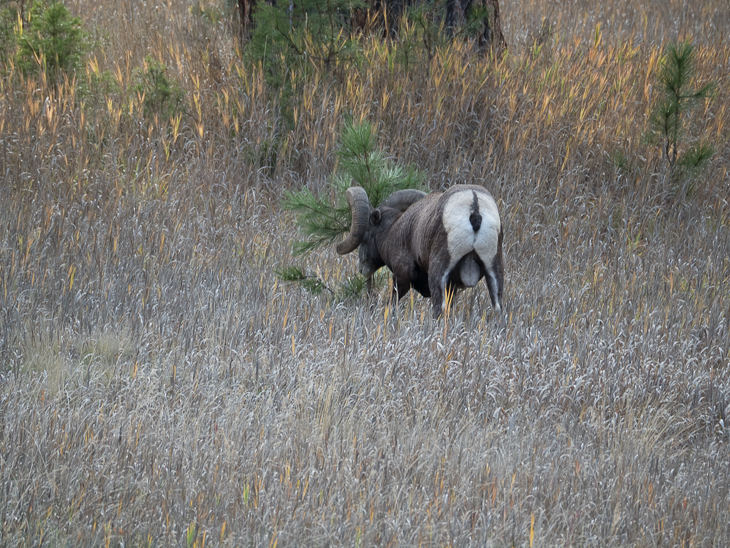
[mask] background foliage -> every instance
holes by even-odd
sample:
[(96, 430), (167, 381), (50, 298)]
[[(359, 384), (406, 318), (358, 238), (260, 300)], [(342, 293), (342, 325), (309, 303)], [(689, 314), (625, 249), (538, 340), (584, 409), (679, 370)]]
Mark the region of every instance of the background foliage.
[[(237, 50), (237, 31), (224, 5), (208, 3), (73, 0), (65, 4), (95, 45), (57, 79), (19, 66), (16, 22), (10, 24), (0, 78), (0, 544), (217, 545), (265, 544), (555, 546), (722, 546), (730, 540), (730, 458), (728, 432), (730, 280), (729, 123), (730, 11), (725, 0), (648, 2), (631, 0), (500, 3), (509, 52), (497, 61), (467, 39), (445, 40), (429, 56), (419, 47), (406, 65), (400, 42), (371, 34), (357, 39), (359, 60), (335, 71), (316, 66), (284, 75), (302, 90), (285, 112), (263, 69)], [(461, 181), (485, 185), (498, 199), (505, 226), (506, 314), (500, 322), (492, 316), (486, 286), (463, 294), (445, 322), (431, 322), (428, 302), (414, 295), (391, 312), (386, 286), (370, 301), (312, 294), (278, 280), (274, 271), (291, 261), (291, 244), (299, 237), (294, 215), (281, 207), (285, 189), (333, 200), (331, 177), (345, 172), (336, 145), (346, 120), (371, 123), (379, 136), (378, 148), (395, 164), (419, 166), (433, 191)], [(690, 186), (669, 170), (661, 148), (645, 141), (667, 44), (694, 43), (697, 87), (716, 82), (716, 100), (700, 102), (685, 120), (693, 140), (709, 142), (716, 151)], [(146, 92), (134, 91), (149, 57), (165, 67), (165, 78), (182, 89), (182, 104), (172, 117), (145, 115)], [(323, 247), (307, 256), (304, 266), (330, 287), (338, 287), (355, 272), (355, 260)], [(21, 19), (28, 28), (28, 3), (2, 1), (2, 11), (25, 6)]]
[[(52, 86), (65, 74), (73, 76), (89, 46), (88, 37), (82, 26), (80, 18), (72, 16), (63, 2), (55, 1), (34, 0), (29, 12), (27, 25), (20, 24), (22, 20), (17, 8), (6, 10), (6, 18), (13, 18), (18, 45), (17, 60), (19, 68), (27, 74), (40, 71), (48, 78)], [(6, 47), (10, 46), (7, 40)]]

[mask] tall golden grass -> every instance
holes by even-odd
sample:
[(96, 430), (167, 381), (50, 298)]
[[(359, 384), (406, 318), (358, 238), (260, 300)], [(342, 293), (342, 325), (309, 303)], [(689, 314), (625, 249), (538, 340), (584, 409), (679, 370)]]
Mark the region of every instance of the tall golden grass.
[[(363, 62), (313, 72), (287, 126), (260, 70), (239, 56), (232, 21), (206, 21), (187, 2), (77, 1), (66, 4), (85, 21), (97, 44), (82, 73), (51, 87), (43, 77), (24, 76), (9, 62), (0, 84), (0, 545), (245, 545), (724, 546), (730, 542), (730, 438), (727, 414), (730, 391), (730, 259), (729, 161), (730, 9), (721, 1), (502, 2), (509, 53), (498, 61), (456, 41), (424, 66), (424, 59), (406, 69), (398, 60), (398, 44), (363, 37)], [(445, 321), (431, 322), (426, 301), (413, 294), (390, 311), (384, 284), (374, 299), (342, 302), (278, 282), (273, 269), (290, 262), (297, 227), (279, 203), (283, 190), (307, 186), (319, 192), (335, 168), (338, 133), (345, 118), (373, 121), (389, 155), (427, 171), (432, 190), (463, 182), (484, 184), (498, 198), (505, 228), (507, 314), (494, 318), (485, 286), (460, 296)], [(696, 43), (699, 81), (716, 81), (718, 96), (695, 114), (687, 138), (712, 141), (717, 153), (700, 176), (677, 178), (643, 137), (656, 94), (656, 78), (664, 45), (688, 37)], [(186, 109), (169, 120), (143, 115), (144, 97), (130, 91), (147, 55), (164, 64), (186, 93)], [(323, 250), (306, 258), (307, 267), (335, 284), (355, 272), (355, 260)], [(116, 86), (91, 85), (107, 70)]]

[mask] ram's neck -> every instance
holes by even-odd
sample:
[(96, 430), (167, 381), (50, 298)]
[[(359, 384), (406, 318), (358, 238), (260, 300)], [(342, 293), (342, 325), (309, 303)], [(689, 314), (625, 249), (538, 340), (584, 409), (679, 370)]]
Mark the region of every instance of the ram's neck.
[(400, 239), (397, 226), (398, 219), (402, 216), (401, 211), (390, 215), (384, 215), (380, 223), (377, 228), (377, 232), (375, 235), (375, 240), (378, 251), (385, 264), (392, 270), (393, 262), (398, 254), (398, 250), (400, 246)]

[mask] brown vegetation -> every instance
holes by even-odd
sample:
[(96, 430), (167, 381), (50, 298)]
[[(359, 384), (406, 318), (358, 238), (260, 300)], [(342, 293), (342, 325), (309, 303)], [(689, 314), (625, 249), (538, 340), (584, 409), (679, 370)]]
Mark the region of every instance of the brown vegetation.
[[(0, 85), (0, 545), (240, 545), (723, 546), (730, 544), (730, 440), (728, 431), (730, 283), (730, 95), (730, 11), (725, 0), (649, 2), (625, 1), (503, 1), (500, 8), (510, 52), (497, 62), (459, 41), (408, 72), (397, 61), (397, 44), (364, 37), (362, 63), (311, 76), (287, 128), (258, 68), (239, 60), (236, 30), (195, 15), (179, 2), (67, 2), (98, 41), (81, 78), (69, 78), (53, 89), (42, 77), (22, 76), (8, 61)], [(463, 294), (445, 321), (430, 321), (429, 302), (415, 295), (391, 312), (384, 281), (375, 307), (362, 300), (341, 302), (277, 282), (274, 269), (291, 261), (291, 243), (297, 236), (292, 216), (280, 210), (281, 191), (306, 185), (316, 191), (336, 167), (334, 149), (344, 117), (375, 122), (391, 156), (428, 171), (432, 190), (465, 182), (485, 185), (498, 200), (505, 228), (506, 315), (501, 322), (492, 314), (485, 285)], [(684, 37), (695, 38), (699, 79), (718, 82), (718, 97), (697, 113), (693, 132), (714, 142), (717, 153), (701, 176), (676, 178), (664, 164), (660, 149), (643, 143), (663, 44)], [(168, 118), (145, 111), (144, 94), (130, 92), (147, 55), (163, 63), (185, 92), (185, 108)], [(355, 273), (355, 262), (328, 250), (309, 257), (307, 266), (334, 283)]]

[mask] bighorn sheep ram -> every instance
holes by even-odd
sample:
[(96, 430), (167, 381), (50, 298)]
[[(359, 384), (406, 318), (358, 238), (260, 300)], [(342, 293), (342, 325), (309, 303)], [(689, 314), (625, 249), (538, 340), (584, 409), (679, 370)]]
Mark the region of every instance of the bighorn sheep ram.
[(483, 187), (472, 185), (457, 185), (445, 192), (427, 194), (413, 190), (396, 191), (376, 209), (372, 208), (364, 188), (355, 186), (347, 189), (347, 199), (352, 215), (351, 231), (345, 240), (338, 244), (336, 250), (341, 255), (348, 254), (359, 247), (359, 271), (367, 278), (383, 266), (387, 266), (393, 274), (393, 300), (401, 298), (412, 288), (431, 300), (434, 317), (439, 317), (446, 305), (444, 297), (445, 291), (476, 286), (480, 279), (485, 278), (493, 308), (501, 313), (504, 272), (502, 258), (503, 231), (497, 206), (494, 199)]

